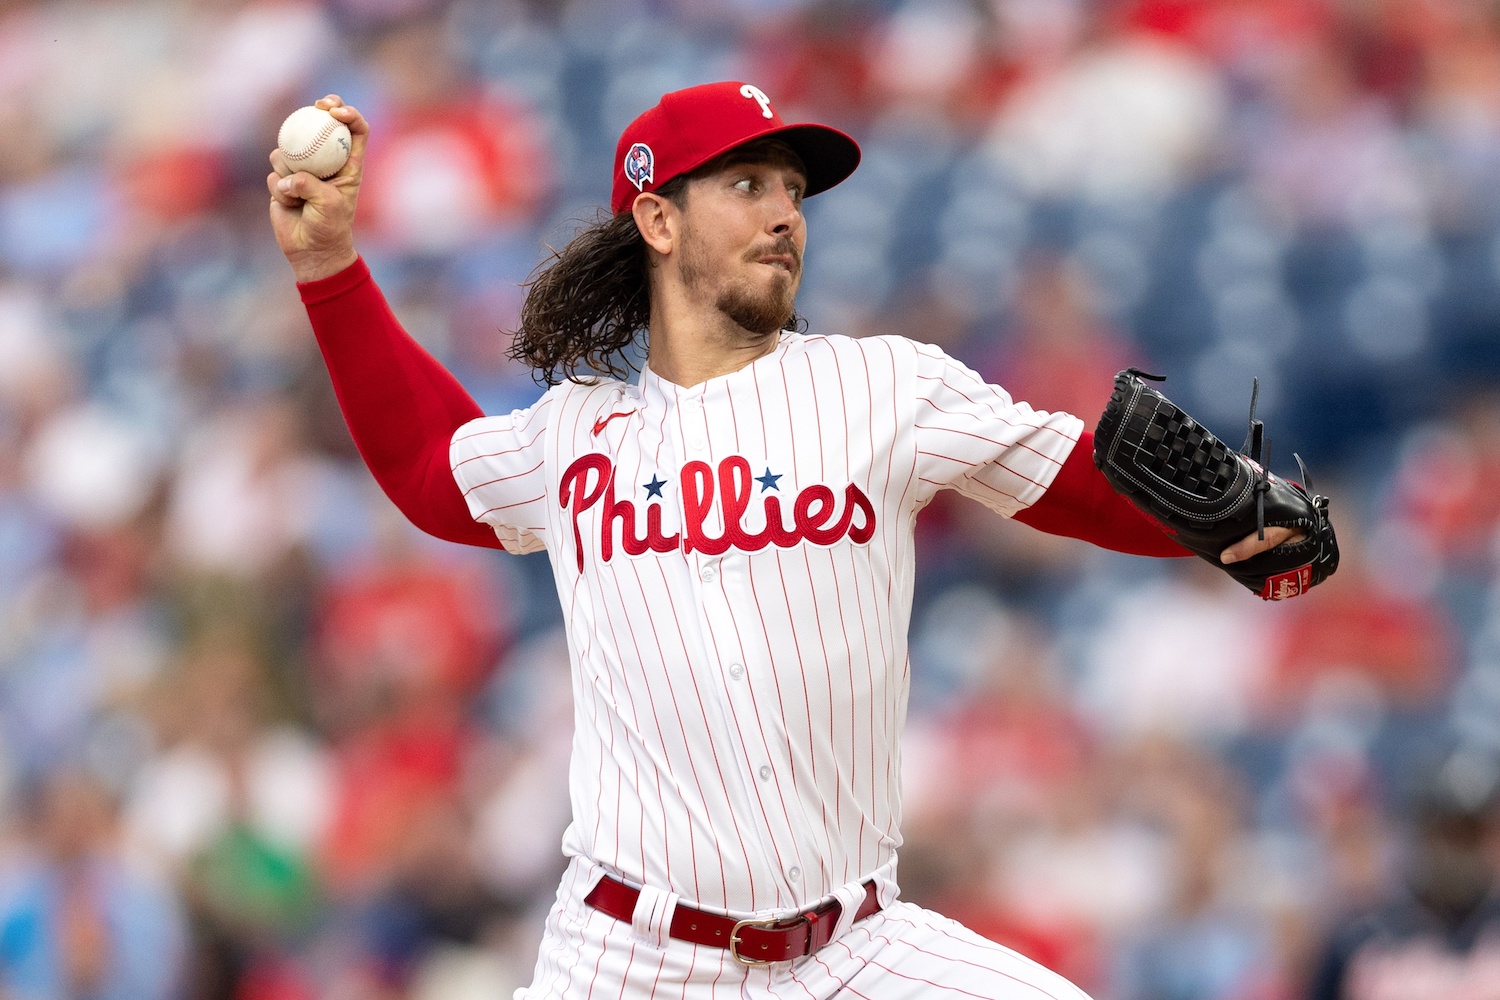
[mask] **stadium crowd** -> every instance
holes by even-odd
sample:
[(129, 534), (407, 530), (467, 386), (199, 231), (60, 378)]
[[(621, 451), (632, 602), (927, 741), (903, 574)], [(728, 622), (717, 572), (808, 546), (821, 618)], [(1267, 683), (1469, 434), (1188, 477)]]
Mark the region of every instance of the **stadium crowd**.
[(488, 1000), (525, 983), (560, 869), (571, 714), (566, 652), (546, 562), (451, 547), (407, 527), (369, 478), (348, 439), (266, 212), (266, 158), (282, 116), (330, 91), (362, 109), (374, 127), (360, 209), (361, 247), (401, 318), (491, 412), (527, 405), (541, 390), (505, 356), (528, 271), (603, 201), (618, 130), (666, 90), (714, 79), (753, 79), (790, 119), (816, 116), (856, 135), (866, 158), (850, 182), (807, 203), (811, 240), (801, 309), (814, 333), (901, 334), (936, 343), (1028, 401), (1094, 418), (1121, 366), (1164, 371), (1172, 397), (1237, 442), (1255, 376), (1280, 473), (1298, 450), (1332, 503), (1345, 561), (1332, 581), (1295, 603), (1264, 605), (1198, 561), (1147, 562), (1040, 535), (960, 500), (923, 514), (907, 745), (904, 892), (1065, 973), (1101, 1000), (1493, 1000), (1500, 995), (1500, 936), (1466, 954), (1425, 953), (1398, 989), (1374, 971), (1337, 985), (1346, 917), (1449, 879), (1422, 847), (1433, 809), (1476, 826), (1467, 887), (1482, 894), (1500, 859), (1500, 836), (1484, 810), (1500, 760), (1500, 3), (1471, 0), (0, 0), (0, 996), (17, 1000)]

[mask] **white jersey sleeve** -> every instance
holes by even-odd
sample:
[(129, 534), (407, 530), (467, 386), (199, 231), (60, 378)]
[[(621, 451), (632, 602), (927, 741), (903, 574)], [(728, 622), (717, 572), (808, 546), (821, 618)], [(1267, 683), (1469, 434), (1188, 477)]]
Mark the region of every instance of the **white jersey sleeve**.
[(985, 382), (977, 373), (932, 345), (916, 344), (917, 407), (914, 422), (919, 503), (926, 503), (940, 489), (951, 488), (1008, 517), (1034, 504), (1043, 495), (1084, 430), (1082, 420), (1068, 413), (1036, 410), (1026, 403), (1013, 400), (1003, 388)]
[(532, 407), (507, 414), (477, 418), (457, 428), (450, 442), (450, 460), (454, 477), (463, 493), (474, 520), (490, 525), (506, 550), (517, 555), (544, 550), (548, 533), (545, 506), (548, 493), (545, 460), (548, 415), (556, 399), (550, 392)]

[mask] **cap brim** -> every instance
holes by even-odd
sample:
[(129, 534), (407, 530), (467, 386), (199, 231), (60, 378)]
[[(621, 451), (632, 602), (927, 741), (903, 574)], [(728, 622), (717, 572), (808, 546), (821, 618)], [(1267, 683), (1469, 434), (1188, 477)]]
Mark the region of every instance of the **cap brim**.
[(850, 176), (858, 166), (862, 152), (854, 139), (841, 131), (832, 127), (809, 123), (788, 125), (771, 131), (761, 137), (773, 136), (787, 143), (802, 160), (807, 173), (808, 184), (804, 195), (812, 196), (832, 188)]
[(861, 150), (854, 138), (837, 129), (813, 123), (799, 123), (772, 128), (736, 141), (704, 155), (699, 161), (681, 171), (689, 173), (718, 158), (751, 143), (773, 137), (787, 144), (803, 162), (808, 182), (804, 196), (816, 195), (837, 185), (853, 173), (861, 160)]

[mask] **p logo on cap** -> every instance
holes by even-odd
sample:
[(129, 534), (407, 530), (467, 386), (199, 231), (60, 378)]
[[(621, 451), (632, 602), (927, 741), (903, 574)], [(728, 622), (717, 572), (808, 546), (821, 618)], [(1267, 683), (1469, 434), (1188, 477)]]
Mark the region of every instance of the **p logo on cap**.
[(640, 193), (655, 190), (673, 179), (694, 170), (713, 159), (751, 141), (774, 136), (791, 148), (801, 159), (807, 175), (805, 195), (810, 196), (834, 186), (852, 173), (861, 158), (858, 145), (847, 134), (828, 126), (811, 123), (786, 124), (775, 110), (769, 96), (759, 88), (741, 81), (724, 81), (670, 92), (626, 127), (617, 144), (610, 207), (615, 214), (628, 211)]
[(740, 87), (741, 96), (754, 100), (758, 103), (762, 110), (763, 117), (769, 119), (776, 117), (770, 107), (770, 98), (758, 88), (750, 84), (745, 84)]

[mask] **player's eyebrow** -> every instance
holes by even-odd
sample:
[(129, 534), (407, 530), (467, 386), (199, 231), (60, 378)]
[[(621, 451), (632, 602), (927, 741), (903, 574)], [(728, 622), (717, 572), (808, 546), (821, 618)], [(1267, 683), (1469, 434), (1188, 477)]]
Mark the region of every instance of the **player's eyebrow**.
[(782, 167), (795, 171), (804, 188), (807, 183), (807, 170), (801, 157), (786, 143), (773, 139), (768, 139), (749, 143), (727, 153), (706, 165), (702, 168), (704, 173), (714, 173), (746, 165)]

